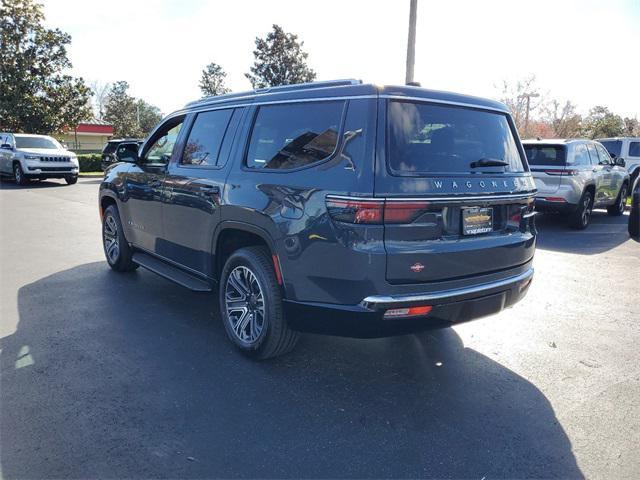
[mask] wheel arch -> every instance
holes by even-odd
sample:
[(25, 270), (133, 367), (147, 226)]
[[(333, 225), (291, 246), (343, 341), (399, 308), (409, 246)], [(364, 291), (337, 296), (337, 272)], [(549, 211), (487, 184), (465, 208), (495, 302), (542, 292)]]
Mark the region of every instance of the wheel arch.
[(274, 267), (279, 283), (283, 285), (280, 265), (274, 240), (268, 231), (260, 227), (250, 224), (242, 222), (229, 220), (221, 222), (217, 229), (212, 240), (213, 266), (213, 276), (218, 281), (227, 258), (235, 251), (241, 248), (249, 246), (265, 246), (269, 251), (274, 260)]

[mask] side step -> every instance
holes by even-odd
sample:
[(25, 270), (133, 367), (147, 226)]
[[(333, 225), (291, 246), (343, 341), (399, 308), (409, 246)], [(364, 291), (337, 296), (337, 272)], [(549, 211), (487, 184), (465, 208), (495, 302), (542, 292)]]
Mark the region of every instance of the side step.
[(208, 292), (212, 291), (212, 287), (204, 280), (192, 275), (177, 267), (173, 266), (146, 253), (140, 252), (135, 252), (132, 257), (133, 262), (148, 270), (189, 289), (198, 292)]

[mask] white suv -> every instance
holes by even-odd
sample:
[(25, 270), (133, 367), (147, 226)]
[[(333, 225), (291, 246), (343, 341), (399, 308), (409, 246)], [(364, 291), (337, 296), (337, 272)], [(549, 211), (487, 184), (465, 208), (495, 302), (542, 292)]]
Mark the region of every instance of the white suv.
[(614, 159), (619, 158), (623, 159), (628, 172), (631, 178), (631, 184), (632, 186), (640, 174), (640, 137), (616, 137), (614, 138), (602, 138), (597, 140), (605, 147)]
[(79, 171), (79, 164), (76, 154), (65, 149), (58, 141), (51, 137), (43, 135), (0, 133), (0, 175), (13, 177), (18, 185), (27, 185), (30, 179), (64, 178), (67, 184), (76, 184)]

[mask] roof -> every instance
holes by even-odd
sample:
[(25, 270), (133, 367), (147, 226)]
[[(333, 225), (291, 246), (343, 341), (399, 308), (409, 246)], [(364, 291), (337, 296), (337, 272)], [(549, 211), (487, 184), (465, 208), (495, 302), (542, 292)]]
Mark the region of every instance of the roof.
[(640, 137), (635, 137), (628, 136), (624, 137), (614, 137), (602, 138), (598, 138), (597, 141), (603, 141), (622, 140), (640, 140)]
[(496, 110), (507, 112), (507, 107), (502, 103), (488, 99), (449, 92), (427, 89), (415, 86), (380, 86), (372, 84), (363, 84), (360, 80), (348, 79), (280, 86), (208, 97), (188, 103), (183, 110), (189, 110), (200, 107), (242, 103), (252, 103), (258, 100), (262, 102), (300, 100), (306, 100), (316, 98), (328, 98), (362, 96), (386, 96), (384, 97), (414, 99)]

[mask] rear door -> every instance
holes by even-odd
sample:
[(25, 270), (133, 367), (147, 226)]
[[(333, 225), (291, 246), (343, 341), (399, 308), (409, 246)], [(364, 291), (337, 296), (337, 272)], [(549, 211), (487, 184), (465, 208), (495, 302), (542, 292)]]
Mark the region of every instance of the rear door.
[(611, 173), (611, 166), (608, 162), (610, 158), (604, 158), (600, 152), (599, 153), (595, 143), (590, 143), (587, 145), (593, 165), (594, 178), (596, 186), (595, 204), (606, 204), (610, 202), (612, 176)]
[(213, 233), (220, 219), (219, 207), (227, 172), (227, 160), (243, 108), (227, 108), (194, 114), (189, 120), (189, 130), (182, 152), (170, 163), (164, 183), (163, 200), (163, 238), (158, 241), (158, 254), (201, 274), (207, 275), (212, 264), (210, 256)]
[(509, 117), (502, 112), (424, 102), (381, 99), (379, 105), (379, 122), (375, 196), (385, 198), (384, 217), (384, 240), (387, 253), (386, 279), (391, 283), (418, 283), (457, 279), (512, 268), (528, 262), (533, 257), (535, 237), (529, 228), (527, 217), (531, 210), (535, 188), (527, 167), (524, 155)]

